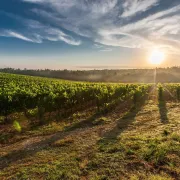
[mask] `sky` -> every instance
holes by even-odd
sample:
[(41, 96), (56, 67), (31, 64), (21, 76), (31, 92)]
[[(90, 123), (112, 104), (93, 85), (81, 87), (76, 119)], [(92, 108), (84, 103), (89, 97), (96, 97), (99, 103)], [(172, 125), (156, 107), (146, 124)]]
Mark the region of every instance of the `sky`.
[(180, 0), (0, 0), (0, 67), (26, 68), (41, 69), (39, 68), (62, 69), (105, 68), (134, 68), (151, 67), (148, 58), (155, 48), (164, 53), (166, 58), (161, 66), (180, 66)]

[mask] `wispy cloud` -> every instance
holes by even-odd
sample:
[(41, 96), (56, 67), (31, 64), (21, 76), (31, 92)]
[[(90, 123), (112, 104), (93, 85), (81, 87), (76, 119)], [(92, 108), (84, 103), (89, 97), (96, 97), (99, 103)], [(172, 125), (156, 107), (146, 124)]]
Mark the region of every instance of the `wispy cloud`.
[(29, 38), (28, 38), (21, 34), (13, 31), (11, 30), (1, 30), (0, 32), (0, 36), (7, 37), (11, 37), (20, 39), (25, 41), (32, 42), (38, 42), (33, 40)]
[[(18, 32), (14, 30), (12, 30), (0, 29), (0, 36), (17, 38), (22, 40), (34, 43), (41, 43), (45, 40), (54, 41), (62, 41), (70, 45), (74, 45), (77, 46), (81, 44), (81, 42), (80, 40), (76, 40), (71, 36), (65, 33), (59, 29), (57, 28), (53, 28), (50, 26), (44, 25), (41, 23), (37, 21), (28, 19), (24, 19), (23, 17), (14, 16), (13, 18), (19, 21), (23, 22), (25, 27), (22, 30), (22, 32)], [(10, 14), (6, 14), (11, 17), (13, 16)]]
[(103, 49), (99, 50), (99, 51), (104, 52), (108, 52), (112, 51), (112, 48), (107, 48)]
[[(108, 46), (117, 46), (131, 48), (151, 48), (154, 46), (163, 46), (167, 48), (172, 52), (176, 52), (179, 48), (180, 38), (180, 2), (177, 0), (173, 0), (177, 3), (171, 3), (167, 1), (171, 6), (164, 6), (166, 3), (162, 0), (124, 0), (120, 1), (116, 0), (99, 0), (97, 1), (91, 0), (21, 0), (25, 3), (31, 3), (38, 4), (38, 7), (28, 10), (32, 13), (41, 17), (39, 21), (44, 20), (50, 24), (46, 25), (37, 21), (29, 21), (25, 22), (29, 33), (23, 33), (19, 32), (23, 37), (19, 36), (19, 38), (32, 41), (43, 42), (43, 40), (56, 41), (62, 41), (71, 45), (80, 45), (82, 40), (77, 40), (72, 36), (75, 34), (89, 38), (92, 41), (98, 45), (95, 45), (97, 49), (101, 50), (100, 45), (105, 46), (101, 49), (107, 50), (113, 49)], [(62, 28), (73, 33), (69, 34), (66, 33)]]
[(76, 40), (72, 37), (71, 36), (66, 34), (62, 31), (56, 28), (49, 27), (41, 24), (39, 22), (33, 21), (29, 21), (28, 24), (28, 28), (29, 26), (30, 30), (34, 32), (34, 33), (37, 32), (40, 34), (39, 37), (43, 42), (43, 40), (56, 41), (62, 41), (66, 43), (71, 45), (75, 45), (77, 46), (81, 44), (81, 41), (80, 40)]
[[(118, 1), (119, 0), (100, 0), (96, 1), (90, 0), (54, 0), (23, 0), (21, 1), (32, 3), (36, 3), (41, 4), (48, 5), (52, 7), (58, 11), (60, 12), (60, 11), (64, 12), (62, 13), (69, 12), (69, 10), (73, 8), (74, 9), (90, 13), (101, 14), (105, 14), (112, 10), (116, 5)], [(73, 12), (70, 13), (73, 14)]]
[(24, 2), (28, 2), (37, 3), (46, 2), (43, 0), (23, 0)]
[(103, 45), (98, 44), (94, 44), (93, 48), (94, 46), (95, 48), (100, 49), (104, 47)]
[(144, 12), (149, 9), (153, 6), (157, 5), (160, 0), (126, 0), (123, 5), (123, 10), (124, 8), (123, 15), (122, 13), (121, 17), (127, 17), (132, 16), (138, 14), (136, 13)]
[(93, 47), (94, 48), (101, 52), (109, 52), (113, 50), (113, 49), (107, 46), (106, 46), (99, 44), (94, 44)]

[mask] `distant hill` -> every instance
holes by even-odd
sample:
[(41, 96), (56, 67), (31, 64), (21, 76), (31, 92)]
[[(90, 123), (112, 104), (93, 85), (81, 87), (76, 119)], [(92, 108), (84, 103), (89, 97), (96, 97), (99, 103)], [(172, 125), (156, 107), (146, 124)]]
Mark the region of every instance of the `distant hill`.
[(112, 82), (133, 83), (153, 83), (154, 81), (154, 77), (156, 73), (156, 82), (167, 83), (180, 83), (180, 67), (171, 67), (169, 68), (157, 68), (155, 73), (155, 69), (128, 69), (110, 70), (106, 69), (102, 70), (55, 70), (46, 69), (44, 70), (38, 69), (39, 70), (29, 69), (18, 69), (8, 68), (0, 69), (0, 72), (10, 73), (17, 74), (27, 75), (44, 77), (55, 78), (70, 80), (79, 81), (103, 82)]

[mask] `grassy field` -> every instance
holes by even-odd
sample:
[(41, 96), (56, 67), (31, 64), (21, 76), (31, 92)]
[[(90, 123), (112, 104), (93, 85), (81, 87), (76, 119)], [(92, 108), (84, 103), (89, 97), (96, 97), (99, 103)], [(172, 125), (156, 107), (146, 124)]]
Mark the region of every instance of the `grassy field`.
[(7, 179), (28, 180), (35, 179), (58, 179), (69, 180), (78, 179), (82, 180), (129, 179), (150, 179), (148, 180), (180, 179), (180, 84), (117, 84), (75, 82), (67, 81), (61, 81), (53, 79), (14, 75), (1, 73), (0, 78), (1, 85), (0, 92), (0, 179), (6, 180)]
[[(106, 114), (97, 114), (94, 108), (90, 108), (86, 110), (75, 113), (71, 116), (59, 122), (54, 122), (41, 126), (37, 126), (33, 128), (28, 128), (20, 133), (16, 132), (11, 125), (1, 125), (0, 129), (1, 133), (0, 156), (0, 179), (71, 179), (79, 179), (83, 180), (90, 179), (94, 180), (99, 179), (150, 179), (148, 180), (180, 179), (180, 103), (176, 102), (167, 102), (159, 103), (156, 97), (149, 97), (145, 102), (140, 104), (135, 109), (127, 104), (119, 105), (111, 111)], [(26, 126), (23, 120), (20, 126)], [(10, 134), (13, 130), (13, 136)]]

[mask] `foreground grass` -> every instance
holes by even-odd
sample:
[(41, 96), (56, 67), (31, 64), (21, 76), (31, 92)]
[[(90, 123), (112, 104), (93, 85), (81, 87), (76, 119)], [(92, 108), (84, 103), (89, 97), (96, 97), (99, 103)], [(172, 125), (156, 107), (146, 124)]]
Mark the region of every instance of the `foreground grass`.
[(105, 116), (94, 116), (92, 111), (72, 116), (73, 120), (69, 120), (64, 123), (54, 123), (18, 134), (7, 143), (3, 144), (0, 150), (0, 179), (83, 179), (130, 179), (134, 180), (139, 179), (161, 180), (168, 179), (180, 179), (180, 108), (180, 103), (167, 103), (163, 104), (155, 103), (149, 100), (144, 106), (134, 109), (129, 110), (125, 112), (118, 109), (113, 113), (108, 114)]

